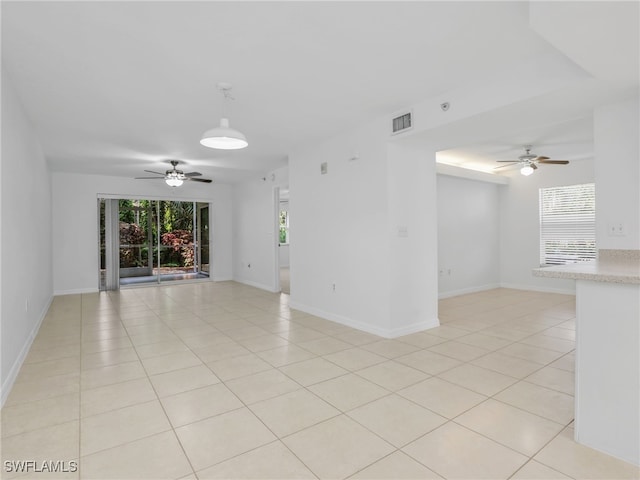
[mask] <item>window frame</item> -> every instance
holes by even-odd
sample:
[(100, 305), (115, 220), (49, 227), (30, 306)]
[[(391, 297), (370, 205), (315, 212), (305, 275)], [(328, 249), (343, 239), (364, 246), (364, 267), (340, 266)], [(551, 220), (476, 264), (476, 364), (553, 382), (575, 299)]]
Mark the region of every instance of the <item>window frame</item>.
[[(595, 183), (588, 183), (539, 188), (539, 262), (541, 267), (574, 264), (594, 260), (597, 256), (595, 213)], [(550, 246), (555, 242), (557, 247)]]
[[(289, 213), (288, 208), (284, 208), (281, 204), (279, 214), (279, 245), (289, 245)], [(285, 242), (280, 241), (281, 237), (281, 233), (284, 228), (285, 234)], [(283, 212), (284, 214), (284, 224), (283, 221)]]

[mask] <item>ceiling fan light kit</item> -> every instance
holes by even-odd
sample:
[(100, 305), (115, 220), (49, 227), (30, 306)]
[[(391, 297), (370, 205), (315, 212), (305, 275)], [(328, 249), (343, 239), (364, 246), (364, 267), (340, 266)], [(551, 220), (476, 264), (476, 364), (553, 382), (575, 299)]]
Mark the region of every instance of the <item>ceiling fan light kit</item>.
[(520, 173), (525, 176), (527, 176), (531, 175), (534, 171), (533, 167), (530, 165), (525, 165), (525, 166), (521, 168)]
[(157, 180), (161, 179), (165, 181), (166, 184), (172, 187), (178, 187), (183, 185), (184, 181), (190, 180), (191, 181), (206, 183), (212, 183), (212, 179), (200, 178), (195, 178), (203, 175), (199, 172), (191, 172), (185, 173), (181, 170), (176, 169), (179, 163), (177, 160), (171, 160), (172, 169), (168, 170), (164, 173), (149, 170), (145, 170), (145, 172), (154, 174), (154, 177), (136, 177), (136, 179), (146, 179)]
[(172, 187), (177, 187), (181, 186), (184, 182), (184, 180), (179, 175), (172, 174), (170, 174), (165, 177), (165, 180), (166, 184)]
[[(244, 134), (237, 130), (230, 128), (229, 122), (228, 118), (221, 118), (219, 126), (206, 131), (202, 136), (200, 142), (204, 146), (215, 149), (230, 150), (241, 149), (247, 147), (248, 143)], [(234, 100), (230, 93), (232, 86), (228, 83), (222, 82), (217, 84), (217, 89), (223, 93), (225, 101)]]
[(531, 175), (538, 168), (537, 164), (548, 164), (565, 165), (570, 162), (566, 160), (552, 160), (545, 156), (540, 156), (531, 153), (532, 145), (524, 145), (525, 154), (519, 156), (517, 160), (498, 160), (499, 163), (507, 163), (510, 165), (506, 165), (495, 167), (494, 170), (506, 167), (512, 167), (517, 165), (521, 165), (520, 173), (525, 176)]

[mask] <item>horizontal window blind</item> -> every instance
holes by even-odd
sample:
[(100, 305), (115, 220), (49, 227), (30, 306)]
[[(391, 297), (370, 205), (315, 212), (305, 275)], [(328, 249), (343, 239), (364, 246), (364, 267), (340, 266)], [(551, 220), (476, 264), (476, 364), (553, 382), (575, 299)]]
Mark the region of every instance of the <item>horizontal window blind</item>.
[(595, 184), (584, 184), (540, 189), (540, 265), (563, 265), (592, 260), (596, 258), (595, 232)]

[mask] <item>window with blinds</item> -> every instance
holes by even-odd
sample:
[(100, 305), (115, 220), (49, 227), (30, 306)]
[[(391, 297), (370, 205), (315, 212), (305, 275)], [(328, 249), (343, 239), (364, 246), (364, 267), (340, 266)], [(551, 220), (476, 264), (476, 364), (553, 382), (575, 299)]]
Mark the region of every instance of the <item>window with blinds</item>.
[(540, 265), (563, 265), (592, 260), (596, 258), (595, 232), (595, 184), (584, 184), (540, 189)]

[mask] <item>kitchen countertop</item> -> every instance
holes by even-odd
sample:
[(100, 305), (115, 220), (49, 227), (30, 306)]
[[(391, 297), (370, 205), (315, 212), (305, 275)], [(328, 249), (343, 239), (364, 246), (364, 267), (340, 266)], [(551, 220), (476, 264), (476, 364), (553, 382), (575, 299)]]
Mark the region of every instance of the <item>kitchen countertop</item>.
[(533, 275), (539, 277), (596, 281), (610, 283), (633, 284), (640, 284), (640, 250), (599, 250), (598, 260), (587, 262), (567, 265), (537, 268), (533, 270)]

